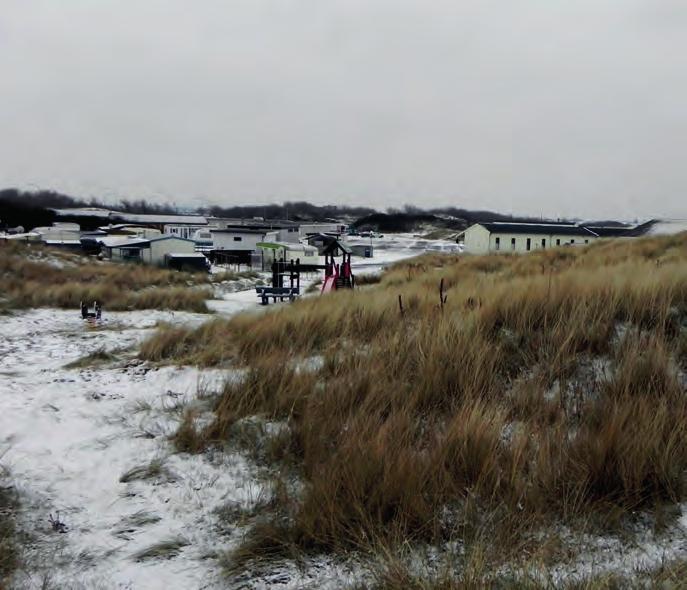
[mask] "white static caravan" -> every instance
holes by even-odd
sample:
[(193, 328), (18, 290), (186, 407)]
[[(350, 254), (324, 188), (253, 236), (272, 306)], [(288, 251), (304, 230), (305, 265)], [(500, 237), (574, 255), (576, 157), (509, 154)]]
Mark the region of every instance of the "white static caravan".
[(212, 228), (204, 228), (196, 231), (190, 238), (195, 242), (197, 251), (202, 252), (212, 250), (213, 246), (213, 239), (211, 231)]
[(573, 246), (588, 244), (600, 238), (599, 234), (586, 227), (570, 224), (522, 223), (500, 222), (477, 223), (463, 232), (463, 242), (468, 253), (483, 254), (493, 252), (509, 252), (522, 253), (536, 250), (568, 245)]
[(330, 222), (324, 223), (318, 223), (300, 224), (300, 238), (306, 238), (311, 235), (320, 234), (343, 235), (347, 229), (346, 225), (336, 222)]
[(274, 260), (284, 260), (288, 262), (292, 261), (295, 262), (298, 260), (304, 264), (318, 264), (318, 251), (315, 247), (299, 243), (271, 242), (261, 242), (257, 245), (262, 254), (262, 265), (264, 269), (268, 269)]
[(147, 239), (135, 238), (122, 238), (107, 240), (103, 240), (103, 247), (108, 257), (114, 260), (143, 263), (152, 265), (165, 266), (170, 254), (195, 254), (195, 241), (169, 236), (162, 236), (158, 238)]
[(300, 240), (299, 226), (293, 226), (283, 227), (271, 230), (266, 235), (266, 240), (282, 243), (298, 244)]
[(163, 230), (164, 234), (182, 238), (185, 239), (194, 239), (194, 235), (201, 230), (209, 231), (208, 224), (202, 224), (190, 225), (188, 224), (165, 224)]
[(40, 240), (47, 245), (56, 246), (62, 246), (80, 248), (81, 245), (80, 240), (81, 234), (80, 227), (77, 223), (57, 222), (50, 227), (40, 227), (34, 228), (31, 232), (40, 236)]
[(268, 230), (256, 229), (246, 227), (244, 228), (214, 229), (209, 230), (212, 236), (212, 249), (218, 251), (234, 251), (253, 252), (257, 251), (257, 244), (265, 239)]
[(143, 226), (132, 224), (110, 224), (110, 225), (98, 227), (98, 231), (101, 231), (110, 236), (119, 236), (123, 237), (130, 236), (139, 238), (150, 239), (161, 237), (162, 233), (160, 230)]
[(218, 230), (236, 231), (247, 230), (260, 231), (269, 236), (268, 240), (273, 241), (291, 243), (298, 243), (300, 238), (298, 223), (286, 220), (244, 219), (232, 219), (210, 218), (210, 223)]

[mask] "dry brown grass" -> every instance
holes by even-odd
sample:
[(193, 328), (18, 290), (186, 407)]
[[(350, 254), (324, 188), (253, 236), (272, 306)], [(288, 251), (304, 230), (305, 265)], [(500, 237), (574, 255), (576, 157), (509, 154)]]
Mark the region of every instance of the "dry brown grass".
[(7, 488), (2, 486), (2, 482), (0, 482), (0, 588), (9, 587), (14, 573), (19, 565), (20, 551), (20, 545), (17, 531), (14, 519), (14, 512), (17, 507), (17, 501), (16, 494), (12, 488)]
[[(675, 330), (675, 321), (687, 308), (687, 268), (684, 262), (687, 238), (679, 236), (623, 242), (598, 243), (583, 249), (557, 249), (521, 256), (458, 257), (434, 254), (396, 265), (385, 274), (381, 284), (358, 292), (338, 292), (326, 298), (306, 298), (289, 307), (257, 319), (245, 315), (188, 333), (183, 353), (170, 355), (179, 360), (210, 365), (238, 357), (246, 363), (274, 352), (304, 355), (320, 353), (329, 347), (339, 347), (342, 342), (367, 343), (382, 333), (397, 332), (436, 320), (439, 303), (438, 280), (444, 279), (447, 291), (447, 300), (442, 317), (467, 324), (476, 323), (490, 340), (494, 334), (517, 345), (522, 332), (529, 336), (525, 340), (538, 350), (538, 336), (559, 361), (584, 348), (598, 353), (608, 350), (609, 336), (618, 322), (630, 322), (644, 329)], [(151, 341), (145, 352), (157, 358), (170, 357), (167, 353), (155, 354), (156, 343)], [(399, 314), (398, 295), (403, 301), (404, 317)]]
[(0, 246), (0, 307), (7, 309), (20, 309), (36, 307), (47, 307), (78, 308), (81, 301), (101, 301), (106, 310), (157, 309), (183, 310), (207, 313), (206, 300), (212, 298), (212, 291), (204, 286), (209, 280), (206, 274), (195, 275), (166, 270), (150, 266), (101, 262), (71, 253), (34, 246), (29, 247), (19, 244), (5, 244)]
[(635, 572), (633, 576), (628, 574), (612, 573), (600, 574), (565, 582), (548, 578), (545, 571), (538, 570), (535, 564), (530, 570), (517, 570), (510, 574), (506, 573), (499, 574), (488, 570), (487, 564), (470, 562), (466, 563), (462, 574), (447, 572), (436, 574), (421, 574), (410, 572), (405, 564), (395, 561), (390, 564), (385, 564), (375, 571), (372, 583), (353, 586), (350, 590), (483, 590), (487, 588), (499, 590), (509, 590), (514, 588), (521, 590), (642, 590), (648, 588), (664, 588), (674, 590), (685, 588), (682, 581), (674, 577), (664, 577), (654, 572)]
[[(255, 415), (289, 424), (279, 460), (295, 468), (305, 487), (283, 499), (281, 517), (254, 530), (248, 548), (235, 556), (239, 561), (266, 551), (361, 549), (380, 544), (395, 546), (417, 541), (437, 543), (452, 539), (475, 543), (489, 538), (484, 559), (497, 562), (529, 549), (532, 531), (548, 522), (575, 523), (592, 520), (600, 526), (615, 526), (634, 512), (685, 498), (687, 461), (687, 402), (679, 371), (687, 323), (687, 234), (676, 237), (601, 243), (580, 250), (560, 249), (523, 256), (453, 257), (429, 256), (393, 267), (379, 284), (363, 291), (302, 300), (278, 312), (212, 322), (198, 329), (164, 330), (143, 346), (143, 358), (210, 365), (233, 363), (251, 366), (247, 380), (227, 387), (217, 407), (215, 423), (194, 433), (192, 449), (227, 440), (236, 421)], [(324, 366), (312, 371), (295, 370), (292, 359), (324, 354)], [(439, 280), (443, 277), (448, 299), (442, 304), (439, 298)]]

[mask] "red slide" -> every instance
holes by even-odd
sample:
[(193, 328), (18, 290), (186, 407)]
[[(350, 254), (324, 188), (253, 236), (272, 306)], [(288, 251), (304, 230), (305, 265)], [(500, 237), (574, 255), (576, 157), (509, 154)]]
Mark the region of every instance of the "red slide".
[(336, 279), (336, 275), (332, 275), (327, 277), (326, 277), (322, 286), (321, 294), (324, 294), (333, 291)]

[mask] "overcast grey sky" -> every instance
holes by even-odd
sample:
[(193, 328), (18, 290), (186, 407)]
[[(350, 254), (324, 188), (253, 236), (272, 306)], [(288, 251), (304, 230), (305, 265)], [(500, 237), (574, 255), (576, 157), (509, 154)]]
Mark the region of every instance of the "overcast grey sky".
[(80, 196), (146, 198), (183, 204), (230, 204), (305, 199), (320, 203), (481, 207), (529, 214), (627, 217), (660, 215), (687, 216), (687, 1), (675, 0), (0, 0), (0, 186), (52, 188)]

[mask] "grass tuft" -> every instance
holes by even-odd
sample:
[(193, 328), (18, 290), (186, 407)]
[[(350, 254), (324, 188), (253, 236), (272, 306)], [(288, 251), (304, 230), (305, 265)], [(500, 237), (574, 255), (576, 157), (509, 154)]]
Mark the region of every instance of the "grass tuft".
[(171, 559), (179, 555), (184, 547), (188, 546), (189, 542), (185, 538), (178, 537), (155, 544), (134, 554), (131, 558), (137, 562), (144, 562), (156, 560), (166, 560)]
[(65, 365), (65, 369), (78, 369), (91, 367), (113, 362), (118, 359), (115, 354), (104, 349), (105, 348), (101, 348), (80, 358)]
[(175, 476), (165, 465), (163, 459), (154, 459), (146, 464), (134, 467), (122, 474), (119, 479), (120, 483), (127, 483), (138, 480), (146, 480), (153, 479), (169, 481), (175, 481)]

